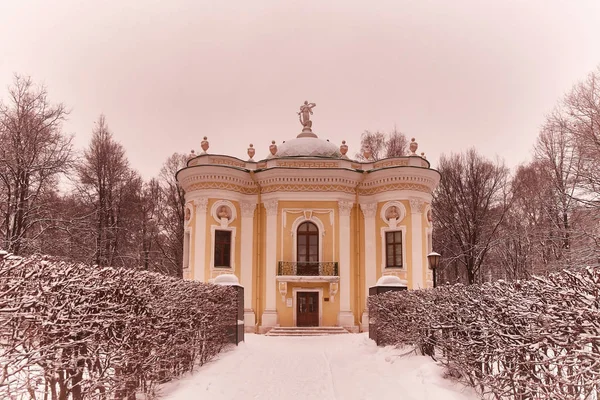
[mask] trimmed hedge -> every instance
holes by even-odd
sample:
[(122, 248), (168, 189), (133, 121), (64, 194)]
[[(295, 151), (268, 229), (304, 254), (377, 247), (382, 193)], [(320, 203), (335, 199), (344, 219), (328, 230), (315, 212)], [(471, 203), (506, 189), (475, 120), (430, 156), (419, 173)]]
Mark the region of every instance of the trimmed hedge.
[(98, 399), (134, 399), (136, 391), (152, 395), (157, 384), (178, 376), (211, 359), (228, 343), (227, 328), (236, 325), (236, 294), (234, 288), (182, 280), (144, 271), (93, 267), (36, 256), (22, 258), (0, 253), (0, 394), (0, 398)]
[(545, 277), (537, 277), (529, 281), (511, 282), (500, 281), (489, 284), (464, 286), (456, 285), (416, 291), (391, 292), (369, 298), (369, 314), (375, 319), (378, 339), (381, 345), (414, 345), (446, 366), (449, 373), (477, 389), (483, 395), (498, 399), (595, 399), (600, 388), (600, 268), (589, 268), (576, 271), (565, 271)]

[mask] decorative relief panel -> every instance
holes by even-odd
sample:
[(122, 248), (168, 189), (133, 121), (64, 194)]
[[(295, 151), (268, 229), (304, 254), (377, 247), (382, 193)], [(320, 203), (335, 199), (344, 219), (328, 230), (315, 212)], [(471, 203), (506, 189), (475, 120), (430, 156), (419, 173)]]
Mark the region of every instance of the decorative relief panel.
[(359, 195), (364, 195), (362, 196), (377, 194), (383, 192), (391, 191), (396, 190), (411, 190), (423, 192), (431, 194), (432, 190), (427, 186), (418, 184), (400, 183), (394, 183), (396, 184), (391, 184), (375, 187), (363, 188), (359, 189)]
[(240, 206), (242, 215), (242, 217), (253, 217), (254, 215), (254, 211), (256, 207), (256, 203), (246, 202), (240, 202)]
[(424, 210), (425, 204), (424, 200), (417, 198), (412, 198), (410, 199), (409, 200), (412, 214), (413, 213), (422, 213)]
[(190, 192), (198, 190), (209, 189), (217, 189), (233, 191), (238, 193), (247, 194), (258, 194), (258, 188), (254, 187), (249, 187), (227, 182), (199, 182), (190, 185), (186, 188), (186, 192)]
[(349, 201), (340, 201), (338, 202), (339, 212), (341, 216), (350, 216), (352, 208), (354, 203)]
[(401, 202), (397, 201), (391, 201), (384, 204), (380, 212), (380, 216), (383, 221), (391, 228), (395, 228), (398, 222), (402, 221), (406, 215), (406, 210), (404, 206)]
[(375, 217), (376, 212), (377, 208), (377, 203), (361, 203), (360, 206), (365, 218), (370, 218)]
[(212, 205), (211, 210), (211, 215), (216, 221), (220, 223), (222, 227), (226, 227), (233, 221), (237, 218), (237, 212), (235, 207), (233, 203), (227, 200), (219, 200)]
[(208, 198), (202, 197), (204, 198), (198, 198), (193, 200), (194, 205), (196, 208), (196, 212), (201, 213), (206, 213), (207, 209), (208, 202)]
[(263, 187), (262, 193), (281, 192), (341, 192), (355, 194), (354, 188), (342, 185), (329, 185), (307, 184), (276, 184), (274, 185), (269, 185)]
[(276, 162), (276, 166), (281, 167), (306, 168), (335, 168), (339, 167), (339, 163), (334, 161), (292, 161), (282, 160)]
[(269, 216), (277, 215), (278, 207), (278, 201), (276, 200), (271, 200), (264, 202), (265, 209), (268, 216), (271, 215)]

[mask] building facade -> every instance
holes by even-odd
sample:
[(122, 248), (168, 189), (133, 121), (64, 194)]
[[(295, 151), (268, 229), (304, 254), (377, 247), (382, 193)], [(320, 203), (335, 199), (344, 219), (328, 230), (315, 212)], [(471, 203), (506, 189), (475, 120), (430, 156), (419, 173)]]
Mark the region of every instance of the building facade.
[(367, 291), (381, 277), (387, 275), (397, 276), (410, 289), (432, 287), (432, 275), (427, 266), (427, 255), (431, 250), (431, 199), (440, 177), (424, 157), (417, 155), (417, 143), (412, 139), (409, 155), (374, 161), (367, 149), (364, 154), (366, 162), (351, 161), (346, 155), (348, 148), (343, 141), (339, 147), (314, 135), (306, 107), (315, 106), (306, 102), (299, 114), (303, 129), (297, 137), (277, 146), (273, 140), (268, 158), (254, 161), (255, 149), (250, 145), (247, 160), (207, 153), (209, 146), (206, 137), (202, 142), (202, 154), (190, 154), (186, 167), (177, 172), (177, 180), (185, 191), (184, 279), (209, 282), (220, 274), (234, 273), (244, 288), (245, 311), (244, 315), (246, 331), (265, 332), (275, 326), (341, 326), (355, 332), (368, 329)]

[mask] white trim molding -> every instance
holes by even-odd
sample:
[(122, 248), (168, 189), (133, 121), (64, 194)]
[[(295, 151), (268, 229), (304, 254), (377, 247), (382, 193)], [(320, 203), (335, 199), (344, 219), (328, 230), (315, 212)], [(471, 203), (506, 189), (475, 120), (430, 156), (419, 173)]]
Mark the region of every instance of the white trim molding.
[[(236, 270), (235, 260), (236, 252), (235, 254), (236, 239), (236, 235), (237, 231), (236, 227), (223, 226), (217, 225), (211, 225), (211, 238), (210, 243), (211, 247), (210, 268), (212, 278), (223, 273), (232, 273)], [(219, 266), (215, 267), (214, 263), (215, 237), (215, 230), (230, 231), (231, 233), (230, 258), (230, 267), (223, 267)]]
[[(237, 211), (235, 205), (231, 201), (227, 200), (217, 200), (212, 206), (210, 212), (211, 215), (215, 221), (221, 224), (221, 226), (226, 227), (234, 221), (237, 217)], [(229, 212), (229, 218), (219, 218), (218, 213), (221, 207), (226, 207)]]
[(319, 299), (318, 303), (319, 309), (319, 325), (317, 326), (322, 326), (323, 302), (323, 288), (307, 288), (295, 287), (292, 289), (293, 303), (293, 322), (294, 326), (297, 326), (297, 292), (319, 292)]
[[(399, 201), (389, 201), (382, 206), (380, 213), (380, 217), (388, 226), (393, 227), (404, 219), (406, 215), (406, 209), (404, 205)], [(394, 219), (388, 217), (388, 210), (393, 207), (395, 207), (398, 214), (398, 217)]]
[[(407, 229), (405, 225), (391, 227), (393, 226), (383, 227), (380, 229), (381, 241), (381, 268), (382, 274), (392, 271), (407, 271), (406, 250), (406, 233)], [(402, 233), (402, 268), (394, 267), (386, 267), (387, 261), (387, 256), (386, 252), (387, 246), (385, 235), (388, 232), (395, 232), (400, 230)]]
[(305, 222), (310, 222), (314, 224), (317, 228), (319, 232), (319, 239), (318, 243), (319, 247), (319, 262), (323, 262), (323, 239), (325, 235), (325, 228), (322, 222), (319, 218), (314, 218), (311, 216), (307, 220), (306, 215), (303, 215), (294, 220), (291, 227), (291, 232), (293, 244), (293, 260), (291, 261), (297, 262), (297, 230), (300, 225)]

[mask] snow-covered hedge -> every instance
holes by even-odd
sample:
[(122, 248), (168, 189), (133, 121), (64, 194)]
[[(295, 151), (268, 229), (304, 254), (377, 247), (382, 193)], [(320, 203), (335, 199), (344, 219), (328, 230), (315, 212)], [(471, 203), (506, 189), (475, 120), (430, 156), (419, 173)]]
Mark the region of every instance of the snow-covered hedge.
[(369, 298), (369, 313), (376, 321), (377, 337), (381, 345), (416, 345), (422, 352), (439, 360), (448, 368), (448, 372), (494, 398), (501, 399), (595, 399), (600, 389), (600, 268), (588, 268), (576, 271), (566, 271), (546, 277), (517, 282), (497, 282), (490, 284), (465, 286), (458, 285), (415, 291), (391, 292)]
[(219, 352), (227, 343), (227, 328), (236, 325), (236, 292), (230, 287), (186, 281), (142, 271), (92, 267), (36, 256), (21, 258), (0, 253), (0, 389), (0, 399), (34, 398), (55, 399), (135, 398), (135, 392), (152, 393), (156, 385), (192, 369), (195, 365), (204, 363)]

